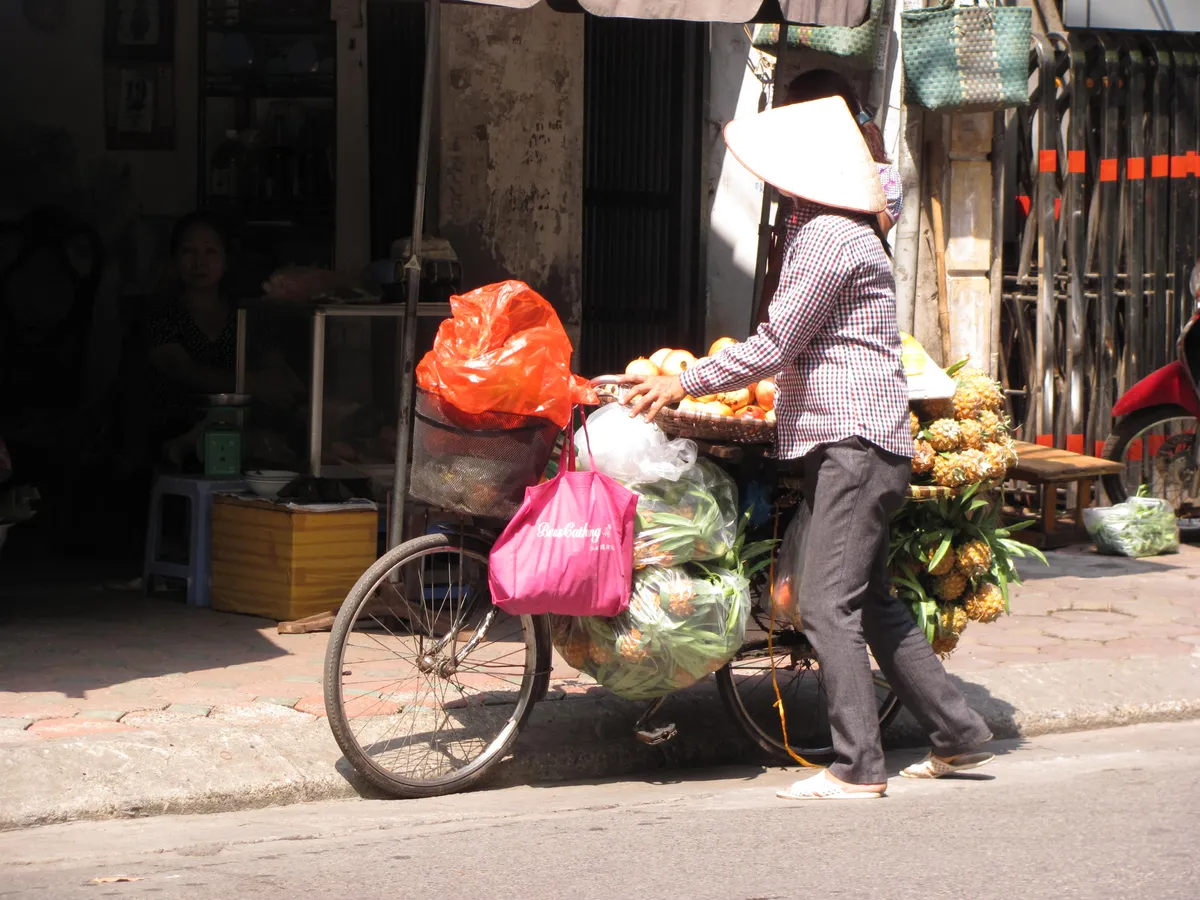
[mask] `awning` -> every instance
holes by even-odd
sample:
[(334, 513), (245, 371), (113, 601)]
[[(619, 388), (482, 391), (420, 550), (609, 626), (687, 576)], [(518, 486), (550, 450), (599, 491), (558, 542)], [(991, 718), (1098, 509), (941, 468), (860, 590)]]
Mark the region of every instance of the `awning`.
[[(859, 26), (867, 21), (871, 0), (742, 0), (546, 0), (550, 6), (560, 9), (576, 5), (592, 14), (609, 17), (616, 17), (741, 23), (750, 21), (779, 22), (781, 12), (784, 20), (796, 24), (844, 26)], [(465, 0), (470, 3), (524, 9), (534, 7), (543, 0)]]

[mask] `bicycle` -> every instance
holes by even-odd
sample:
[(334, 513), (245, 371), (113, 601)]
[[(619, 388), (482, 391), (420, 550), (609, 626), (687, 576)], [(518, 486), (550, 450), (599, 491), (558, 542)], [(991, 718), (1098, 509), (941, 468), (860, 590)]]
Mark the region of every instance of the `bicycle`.
[[(463, 521), (394, 547), (365, 572), (344, 602), (331, 631), (324, 672), (325, 703), (333, 735), (351, 765), (372, 784), (392, 797), (421, 798), (464, 791), (484, 782), (508, 754), (538, 701), (547, 695), (554, 662), (548, 616), (508, 616), (491, 605), (487, 587), (487, 555), (500, 529)], [(771, 579), (760, 576), (752, 586), (753, 611), (744, 644), (732, 661), (714, 675), (723, 704), (740, 729), (769, 762), (789, 765), (797, 755), (808, 761), (826, 761), (833, 755), (820, 662), (801, 630), (771, 620), (768, 596)], [(901, 708), (897, 698), (877, 674), (880, 728), (886, 728)], [(795, 486), (778, 485), (774, 505), (777, 515), (796, 499)], [(708, 457), (732, 466), (730, 448), (707, 447)], [(771, 671), (777, 679), (788, 727), (785, 743)], [(670, 729), (642, 730), (647, 742), (659, 742)], [(639, 729), (662, 703), (654, 700), (638, 722)]]

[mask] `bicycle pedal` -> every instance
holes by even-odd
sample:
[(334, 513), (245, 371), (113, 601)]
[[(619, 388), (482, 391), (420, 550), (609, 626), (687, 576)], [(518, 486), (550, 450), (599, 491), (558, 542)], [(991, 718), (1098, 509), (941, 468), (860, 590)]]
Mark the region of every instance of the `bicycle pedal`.
[(663, 744), (677, 737), (678, 731), (674, 723), (669, 723), (657, 728), (649, 729), (639, 729), (635, 731), (635, 735), (639, 741), (650, 746), (655, 746)]

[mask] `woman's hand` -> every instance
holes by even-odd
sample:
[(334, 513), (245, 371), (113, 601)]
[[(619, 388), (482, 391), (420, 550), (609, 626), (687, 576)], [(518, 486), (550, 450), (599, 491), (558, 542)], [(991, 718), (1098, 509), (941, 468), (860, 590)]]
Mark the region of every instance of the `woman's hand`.
[(625, 405), (631, 407), (630, 417), (644, 415), (647, 422), (652, 422), (662, 408), (667, 405), (678, 402), (687, 396), (687, 392), (682, 388), (680, 376), (657, 375), (659, 376), (632, 376), (633, 386), (621, 402)]

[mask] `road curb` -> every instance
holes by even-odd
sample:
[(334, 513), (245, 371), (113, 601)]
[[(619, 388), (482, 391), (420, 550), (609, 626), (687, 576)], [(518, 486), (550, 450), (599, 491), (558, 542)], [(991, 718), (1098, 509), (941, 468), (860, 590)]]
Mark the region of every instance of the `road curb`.
[[(0, 831), (71, 821), (230, 811), (323, 800), (378, 796), (347, 767), (323, 720), (283, 723), (260, 729), (210, 719), (163, 729), (143, 729), (85, 738), (0, 743)], [(732, 727), (711, 683), (669, 699), (661, 716), (679, 726), (677, 739), (654, 748), (635, 741), (631, 728), (644, 706), (601, 694), (539, 704), (513, 755), (499, 769), (493, 786), (638, 776), (650, 783), (668, 778), (673, 770), (750, 763), (757, 759), (748, 742)], [(972, 706), (982, 714), (998, 740), (1048, 734), (1200, 718), (1200, 656), (1119, 661), (1079, 661), (998, 668), (958, 679)], [(926, 740), (914, 721), (904, 712), (885, 736), (893, 748), (920, 747)]]

